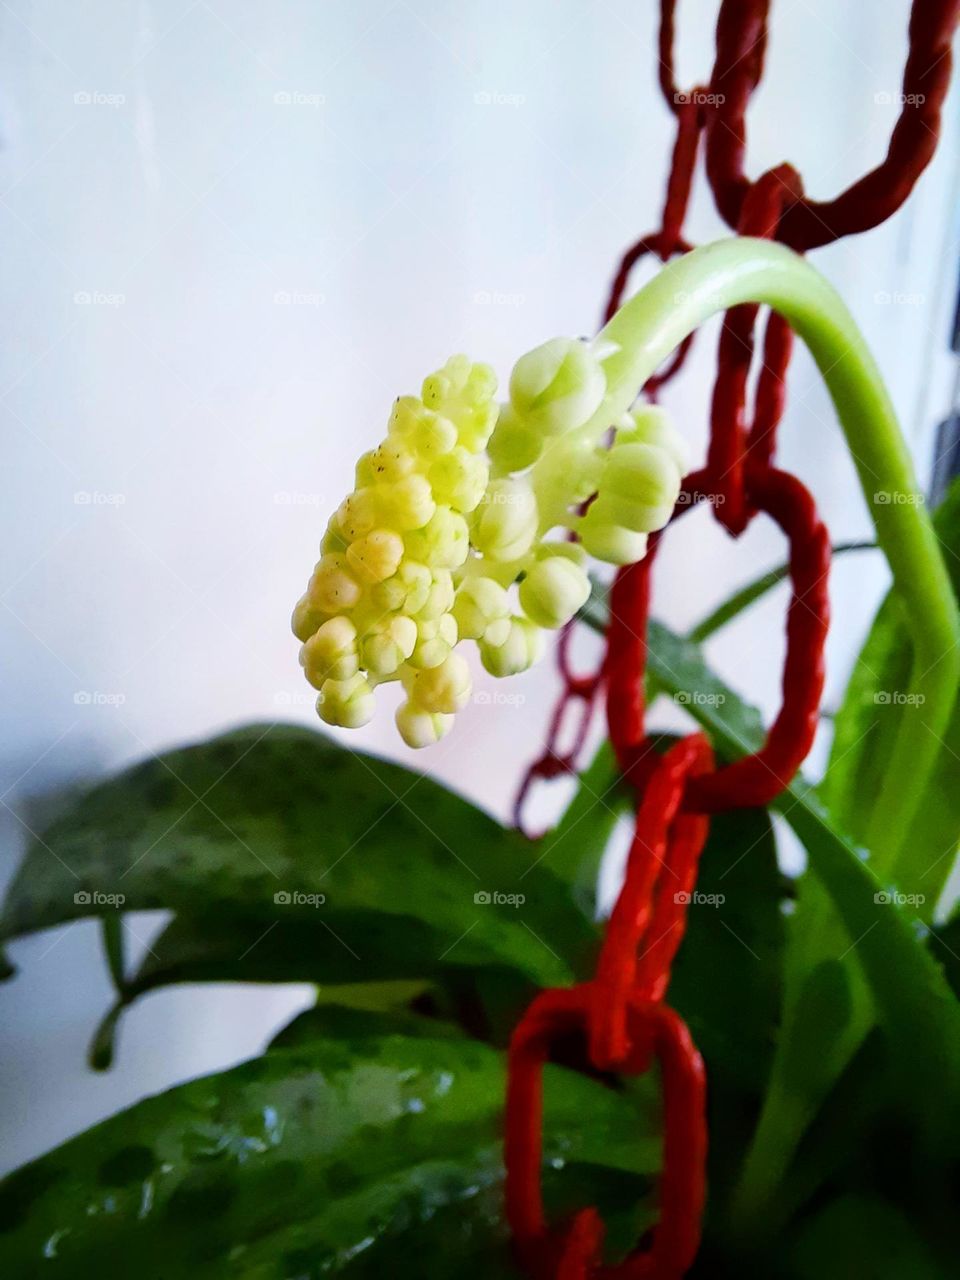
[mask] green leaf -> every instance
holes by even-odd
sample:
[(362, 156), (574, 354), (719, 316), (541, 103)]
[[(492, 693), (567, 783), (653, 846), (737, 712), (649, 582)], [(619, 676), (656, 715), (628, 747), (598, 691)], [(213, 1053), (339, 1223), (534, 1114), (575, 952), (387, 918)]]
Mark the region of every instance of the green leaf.
[(791, 1280), (847, 1280), (853, 1276), (879, 1280), (944, 1280), (955, 1273), (952, 1258), (949, 1270), (937, 1260), (927, 1242), (907, 1217), (888, 1202), (873, 1196), (849, 1195), (833, 1201), (817, 1215), (791, 1247), (791, 1260), (788, 1274)]
[[(209, 964), (222, 965), (228, 949), (247, 939), (247, 954), (234, 950), (235, 963), (266, 964), (267, 929), (294, 932), (282, 949), (289, 958), (305, 933), (315, 931), (335, 970), (334, 982), (382, 976), (434, 972), (441, 961), (463, 966), (495, 963), (514, 968), (539, 985), (563, 984), (589, 964), (597, 936), (566, 890), (542, 864), (538, 848), (439, 784), (394, 764), (343, 749), (316, 732), (291, 726), (253, 726), (150, 760), (98, 786), (70, 807), (31, 845), (10, 890), (0, 924), (0, 937), (9, 938), (97, 912), (97, 895), (122, 894), (124, 911), (164, 908), (203, 920), (215, 937)], [(523, 895), (521, 905), (485, 901), (483, 895)], [(357, 967), (350, 979), (343, 976), (352, 958)], [(261, 922), (257, 934), (245, 922)]]
[(783, 883), (777, 867), (774, 839), (768, 814), (761, 810), (743, 810), (715, 816), (701, 860), (696, 895), (688, 910), (686, 934), (673, 968), (669, 999), (686, 1020), (700, 1049), (710, 1065), (712, 1077), (719, 1071), (751, 1093), (760, 1093), (769, 1069), (779, 1008), (784, 922), (782, 911)]
[(772, 827), (766, 811), (746, 810), (715, 816), (700, 865), (696, 897), (688, 908), (686, 933), (675, 962), (667, 999), (686, 1021), (707, 1066), (709, 1082), (710, 1157), (712, 1173), (711, 1216), (722, 1214), (731, 1170), (737, 1168), (756, 1115), (771, 1065), (780, 1010), (784, 936), (783, 881), (778, 869)]
[[(0, 1186), (0, 1258), (7, 1274), (78, 1278), (98, 1274), (189, 1275), (198, 1279), (228, 1276), (275, 1280), (340, 1272), (381, 1237), (418, 1229), (445, 1209), (471, 1217), (471, 1203), (486, 1191), (498, 1195), (504, 1075), (502, 1054), (471, 1041), (367, 1035), (358, 1024), (341, 1039), (310, 1039), (221, 1074), (194, 1081), (136, 1105), (17, 1172)], [(645, 1193), (660, 1161), (656, 1096), (626, 1096), (561, 1068), (547, 1068), (545, 1160), (573, 1175), (581, 1165), (614, 1171), (635, 1196)]]
[[(909, 695), (912, 652), (908, 629), (897, 599), (891, 594), (882, 604), (850, 678), (842, 705), (835, 719), (835, 736), (822, 790), (825, 802), (838, 825), (856, 840), (864, 841), (884, 780)], [(953, 866), (960, 835), (960, 787), (956, 786), (960, 753), (960, 707), (958, 703), (945, 736), (934, 776), (916, 813), (910, 839), (896, 863), (899, 890), (926, 898), (920, 914), (929, 921)], [(955, 483), (932, 517), (954, 591), (960, 598), (960, 483)], [(879, 870), (881, 876), (889, 869), (881, 864)]]

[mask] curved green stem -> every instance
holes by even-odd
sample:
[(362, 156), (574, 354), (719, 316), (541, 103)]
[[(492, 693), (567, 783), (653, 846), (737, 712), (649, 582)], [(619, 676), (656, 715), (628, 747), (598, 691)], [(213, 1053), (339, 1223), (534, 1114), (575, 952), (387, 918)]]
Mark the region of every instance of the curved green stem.
[(557, 467), (573, 466), (629, 408), (648, 377), (689, 333), (714, 314), (746, 302), (764, 303), (784, 316), (810, 350), (828, 387), (868, 502), (879, 543), (891, 567), (895, 589), (903, 604), (913, 644), (911, 697), (872, 820), (867, 843), (885, 872), (891, 872), (933, 767), (960, 682), (960, 617), (934, 532), (916, 484), (911, 459), (882, 377), (842, 299), (823, 277), (790, 249), (768, 241), (739, 237), (704, 246), (672, 262), (618, 311), (597, 337), (617, 347), (603, 362), (608, 381), (607, 397), (592, 419), (534, 466), (533, 481), (538, 494), (549, 492)]

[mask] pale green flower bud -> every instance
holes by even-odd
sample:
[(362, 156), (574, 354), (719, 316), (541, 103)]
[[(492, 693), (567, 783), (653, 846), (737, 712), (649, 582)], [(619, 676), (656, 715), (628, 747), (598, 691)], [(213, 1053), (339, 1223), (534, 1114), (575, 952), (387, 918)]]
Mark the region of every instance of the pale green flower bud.
[(376, 527), (378, 516), (377, 494), (373, 487), (365, 487), (354, 491), (343, 500), (336, 514), (337, 525), (348, 542), (364, 536)]
[(328, 522), (327, 528), (321, 543), (321, 554), (332, 553), (345, 554), (349, 542), (340, 531), (336, 513)]
[(324, 683), (317, 700), (317, 709), (321, 718), (328, 724), (346, 728), (358, 728), (369, 722), (373, 715), (375, 707), (375, 699), (372, 689), (362, 674), (357, 674), (347, 680), (339, 681), (329, 679)]
[(538, 523), (537, 503), (531, 487), (526, 480), (504, 478), (491, 482), (476, 513), (473, 534), (473, 543), (481, 553), (498, 562), (508, 562), (524, 556), (530, 550), (537, 533)]
[(451, 714), (440, 714), (423, 711), (408, 702), (398, 708), (395, 715), (396, 724), (404, 742), (411, 748), (421, 748), (434, 744), (447, 734), (453, 726), (455, 717)]
[(509, 617), (510, 607), (508, 592), (493, 579), (482, 577), (469, 577), (458, 587), (453, 607), (453, 612), (458, 624), (460, 638), (479, 640), (485, 637), (492, 623)]
[(368, 583), (378, 583), (390, 578), (397, 572), (404, 553), (404, 544), (401, 536), (391, 530), (377, 529), (352, 543), (347, 551), (347, 559), (351, 568), (359, 579)]
[(672, 459), (682, 477), (689, 469), (689, 452), (686, 440), (676, 428), (667, 412), (659, 405), (643, 405), (632, 410), (625, 415), (617, 429), (615, 448), (626, 443), (643, 443), (663, 449)]
[(414, 396), (401, 396), (396, 399), (393, 405), (388, 425), (388, 432), (400, 438), (407, 438), (415, 431), (424, 410), (423, 402)]
[(468, 526), (463, 516), (446, 506), (438, 506), (426, 526), (407, 535), (405, 542), (408, 553), (416, 560), (426, 564), (435, 569), (443, 568), (450, 569), (459, 567), (467, 558), (470, 543)]
[(457, 624), (452, 614), (447, 614), (435, 619), (417, 621), (418, 641), (408, 661), (410, 667), (418, 669), (428, 669), (438, 666), (447, 659), (458, 639)]
[(588, 344), (576, 339), (555, 338), (545, 343), (523, 356), (515, 365), (510, 380), (510, 401), (518, 416), (547, 437), (585, 425), (604, 401), (606, 380), (602, 367)]
[(428, 601), (433, 583), (433, 578), (428, 567), (405, 557), (394, 576), (374, 586), (371, 591), (372, 601), (381, 612), (402, 613), (408, 615), (418, 614)]
[(316, 689), (322, 689), (326, 680), (344, 681), (355, 675), (359, 669), (360, 662), (357, 650), (357, 635), (355, 625), (343, 615), (326, 620), (314, 634), (310, 636), (302, 646), (300, 660), (308, 680)]
[(361, 455), (355, 466), (355, 488), (360, 489), (372, 485), (375, 481), (375, 471), (372, 452), (368, 451)]
[(618, 524), (607, 510), (602, 496), (592, 503), (583, 517), (577, 522), (576, 529), (587, 552), (598, 560), (617, 565), (634, 564), (646, 555), (648, 537), (646, 533), (633, 531)]
[(294, 609), (291, 621), (291, 628), (296, 638), (305, 643), (317, 630), (326, 619), (328, 614), (312, 605), (307, 595), (303, 595), (300, 599)]
[(494, 466), (500, 474), (523, 471), (537, 461), (543, 448), (544, 440), (542, 433), (528, 423), (519, 418), (509, 405), (501, 409), (498, 421), (489, 443), (489, 455)]
[(572, 618), (588, 599), (590, 592), (590, 583), (585, 571), (562, 553), (539, 560), (531, 567), (519, 588), (520, 604), (529, 619), (540, 626), (552, 629), (562, 626)]
[(403, 677), (404, 686), (408, 694), (411, 706), (419, 710), (437, 714), (452, 714), (463, 707), (469, 699), (472, 685), (469, 669), (465, 659), (457, 653), (450, 653), (441, 664), (430, 668), (407, 672)]
[(448, 419), (439, 414), (423, 409), (421, 416), (409, 435), (409, 440), (419, 456), (428, 462), (448, 453), (457, 443), (457, 430), (455, 425)]
[(349, 570), (345, 557), (332, 553), (323, 556), (317, 565), (308, 587), (307, 595), (310, 607), (329, 615), (339, 614), (350, 610), (359, 602), (362, 592), (361, 587)]
[(428, 479), (420, 473), (412, 473), (397, 481), (378, 486), (378, 497), (383, 510), (385, 523), (399, 532), (404, 533), (422, 528), (432, 517), (436, 508)]
[(486, 670), (497, 678), (521, 673), (533, 665), (541, 655), (543, 647), (543, 632), (526, 618), (516, 617), (510, 620), (509, 629), (504, 640), (496, 645), (484, 639), (479, 644), (481, 660)]
[(438, 619), (451, 611), (455, 598), (455, 590), (451, 572), (446, 569), (438, 569), (433, 571), (430, 589), (424, 602), (420, 609), (415, 611), (419, 618), (426, 620)]
[(394, 675), (413, 652), (418, 638), (417, 624), (411, 618), (400, 615), (380, 620), (361, 641), (360, 654), (364, 668), (379, 679), (385, 679)]
[(489, 479), (489, 467), (483, 458), (458, 445), (450, 452), (435, 461), (430, 468), (429, 477), (435, 500), (448, 505), (460, 513), (467, 513), (474, 510), (482, 498)]
[(676, 463), (668, 453), (653, 445), (638, 443), (614, 444), (607, 457), (600, 482), (599, 493), (605, 507), (618, 523), (637, 532), (650, 532), (664, 527), (671, 517), (680, 489), (682, 479)]
[(394, 482), (402, 479), (414, 471), (418, 461), (415, 455), (403, 442), (388, 436), (371, 455), (371, 468), (375, 482)]

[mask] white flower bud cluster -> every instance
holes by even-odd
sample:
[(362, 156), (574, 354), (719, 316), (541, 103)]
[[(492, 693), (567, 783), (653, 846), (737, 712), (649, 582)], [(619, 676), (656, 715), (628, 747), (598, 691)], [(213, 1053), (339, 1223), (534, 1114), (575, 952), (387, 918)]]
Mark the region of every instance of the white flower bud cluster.
[[(657, 409), (645, 409), (623, 420), (610, 451), (589, 443), (582, 475), (563, 465), (539, 470), (543, 485), (560, 493), (543, 494), (543, 506), (563, 511), (562, 520), (544, 520), (537, 494), (538, 462), (556, 442), (589, 424), (603, 403), (607, 384), (600, 359), (588, 342), (557, 338), (522, 357), (512, 372), (509, 404), (500, 409), (495, 401), (496, 380), (491, 368), (458, 355), (424, 381), (420, 398), (404, 396), (395, 402), (386, 438), (356, 465), (356, 487), (331, 518), (315, 570), (292, 618), (305, 675), (319, 692), (317, 710), (326, 723), (357, 728), (373, 717), (375, 685), (399, 680), (407, 697), (395, 719), (408, 745), (425, 746), (444, 736), (471, 693), (468, 663), (454, 649), (459, 640), (476, 640), (484, 667), (497, 677), (526, 671), (543, 651), (543, 630), (562, 627), (586, 601), (591, 587), (584, 567), (585, 551), (616, 564), (642, 557), (648, 531), (665, 524), (675, 503), (683, 467), (682, 442)], [(543, 541), (550, 524), (578, 532), (582, 543)], [(599, 494), (581, 520), (575, 505), (596, 488)]]

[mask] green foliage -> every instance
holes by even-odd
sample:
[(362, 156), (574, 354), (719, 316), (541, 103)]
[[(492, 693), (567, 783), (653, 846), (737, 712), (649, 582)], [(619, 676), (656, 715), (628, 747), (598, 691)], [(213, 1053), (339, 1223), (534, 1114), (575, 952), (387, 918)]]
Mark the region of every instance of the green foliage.
[[(0, 1189), (0, 1248), (6, 1274), (85, 1278), (94, 1274), (134, 1275), (149, 1266), (149, 1275), (231, 1276), (275, 1280), (335, 1273), (368, 1274), (358, 1259), (381, 1238), (427, 1229), (438, 1213), (463, 1221), (457, 1252), (464, 1261), (478, 1248), (507, 1275), (502, 1232), (490, 1210), (501, 1180), (500, 1131), (504, 1076), (502, 1055), (472, 1040), (378, 1033), (370, 1015), (341, 1021), (334, 1036), (286, 1036), (288, 1045), (225, 1073), (200, 1079), (139, 1103), (16, 1173)], [(659, 1157), (657, 1106), (600, 1086), (575, 1073), (551, 1067), (546, 1087), (547, 1159), (556, 1167), (598, 1166), (612, 1173), (611, 1183), (644, 1198)]]

